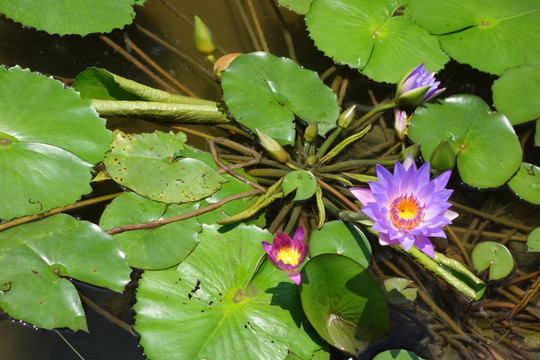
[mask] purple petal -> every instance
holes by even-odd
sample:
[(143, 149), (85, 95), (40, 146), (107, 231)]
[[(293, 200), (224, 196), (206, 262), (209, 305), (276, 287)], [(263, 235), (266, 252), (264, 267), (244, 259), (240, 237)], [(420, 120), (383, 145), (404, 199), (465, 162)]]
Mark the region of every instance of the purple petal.
[(384, 246), (387, 245), (398, 245), (399, 243), (400, 242), (396, 239), (390, 239), (390, 236), (389, 238), (388, 234), (383, 233), (379, 233), (379, 243)]
[(269, 256), (270, 254), (272, 249), (272, 245), (269, 243), (265, 241), (261, 241), (263, 242), (261, 243), (264, 250)]
[(436, 187), (436, 191), (439, 191), (444, 189), (448, 182), (451, 175), (451, 170), (447, 170), (440, 175), (431, 181), (434, 183)]
[(298, 244), (298, 243), (302, 245), (301, 247), (303, 247), (304, 241), (304, 230), (302, 226), (299, 226), (296, 231), (293, 237), (293, 241), (294, 245)]
[(350, 188), (351, 193), (353, 194), (362, 205), (366, 206), (367, 204), (375, 202), (371, 189), (365, 188), (356, 187), (354, 188)]
[(434, 250), (433, 245), (427, 236), (418, 235), (416, 236), (415, 247), (416, 247), (427, 255), (432, 258), (434, 258)]
[(406, 233), (400, 241), (400, 242), (403, 247), (405, 251), (407, 251), (414, 245), (415, 241), (415, 236), (411, 234), (407, 233)]

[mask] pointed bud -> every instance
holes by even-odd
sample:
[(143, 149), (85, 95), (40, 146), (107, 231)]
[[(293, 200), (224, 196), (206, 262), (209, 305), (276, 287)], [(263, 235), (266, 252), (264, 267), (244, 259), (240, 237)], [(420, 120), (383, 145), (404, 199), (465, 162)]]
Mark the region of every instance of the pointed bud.
[(307, 157), (306, 161), (306, 165), (311, 168), (315, 167), (318, 163), (319, 161), (319, 157), (315, 155), (310, 155), (312, 156)]
[(408, 117), (406, 112), (398, 109), (396, 109), (395, 113), (395, 117), (394, 128), (396, 132), (396, 135), (400, 141), (404, 141), (406, 138), (408, 132), (408, 128), (410, 120), (410, 118)]
[(353, 105), (341, 113), (337, 121), (337, 126), (343, 129), (347, 128), (355, 119), (356, 111), (356, 105)]
[(402, 150), (400, 154), (399, 155), (399, 161), (402, 163), (409, 154), (413, 156), (413, 158), (417, 158), (420, 152), (420, 143), (416, 143)]
[(289, 160), (287, 152), (283, 148), (276, 140), (257, 129), (255, 129), (258, 137), (262, 145), (271, 157), (276, 161), (281, 163), (285, 163)]
[(450, 170), (454, 168), (456, 159), (456, 155), (454, 151), (449, 143), (447, 139), (443, 139), (431, 154), (429, 162), (430, 164), (431, 172), (437, 175), (442, 173), (447, 170)]
[(196, 48), (198, 52), (204, 55), (211, 55), (215, 52), (216, 48), (214, 39), (212, 34), (209, 29), (198, 16), (195, 16), (194, 31), (194, 40)]
[(403, 78), (398, 82), (395, 99), (398, 105), (403, 106), (415, 107), (429, 100), (440, 93), (446, 89), (444, 88), (439, 89), (440, 82), (435, 79), (434, 72), (427, 73), (429, 72), (424, 68), (424, 64), (422, 64), (403, 76)]
[(304, 137), (306, 143), (311, 143), (317, 138), (318, 134), (318, 123), (319, 122), (315, 121), (310, 123), (307, 127), (305, 131)]

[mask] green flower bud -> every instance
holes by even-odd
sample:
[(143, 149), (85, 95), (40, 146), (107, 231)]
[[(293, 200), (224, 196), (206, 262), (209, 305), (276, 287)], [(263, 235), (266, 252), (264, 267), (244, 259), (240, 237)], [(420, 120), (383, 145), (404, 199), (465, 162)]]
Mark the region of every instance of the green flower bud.
[(309, 124), (306, 129), (304, 134), (306, 143), (311, 143), (317, 138), (318, 134), (318, 123), (319, 122), (315, 121)]
[(354, 121), (356, 113), (356, 105), (353, 105), (341, 113), (337, 121), (337, 126), (343, 129), (347, 128), (350, 124)]
[(307, 157), (306, 161), (306, 165), (311, 168), (316, 166), (317, 165), (319, 161), (319, 157), (315, 155), (314, 155)]
[(399, 155), (399, 161), (402, 162), (403, 162), (406, 157), (410, 154), (416, 159), (418, 156), (420, 152), (420, 144), (418, 143), (416, 143), (402, 150), (400, 154)]
[(443, 139), (431, 154), (429, 162), (430, 164), (431, 172), (437, 175), (443, 173), (444, 171), (453, 169), (455, 165), (456, 159), (456, 155), (454, 151), (449, 143), (447, 139)]
[(286, 163), (289, 159), (287, 152), (283, 148), (276, 140), (257, 129), (255, 129), (258, 137), (262, 145), (271, 157), (276, 161), (280, 163)]
[(198, 16), (194, 16), (195, 21), (194, 28), (194, 40), (196, 48), (198, 52), (204, 55), (211, 55), (215, 52), (216, 48), (215, 42), (212, 34), (209, 29)]

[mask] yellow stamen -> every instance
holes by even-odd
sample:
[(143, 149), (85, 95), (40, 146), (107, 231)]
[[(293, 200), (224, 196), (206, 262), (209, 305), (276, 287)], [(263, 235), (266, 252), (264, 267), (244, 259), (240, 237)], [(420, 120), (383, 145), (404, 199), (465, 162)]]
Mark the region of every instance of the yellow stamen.
[(277, 261), (281, 260), (284, 264), (295, 266), (299, 263), (301, 253), (295, 248), (289, 247), (286, 247), (278, 249), (277, 253), (276, 260)]
[(422, 221), (424, 206), (420, 206), (419, 201), (414, 196), (402, 195), (394, 200), (390, 209), (390, 218), (393, 224), (396, 228), (410, 230), (414, 228)]

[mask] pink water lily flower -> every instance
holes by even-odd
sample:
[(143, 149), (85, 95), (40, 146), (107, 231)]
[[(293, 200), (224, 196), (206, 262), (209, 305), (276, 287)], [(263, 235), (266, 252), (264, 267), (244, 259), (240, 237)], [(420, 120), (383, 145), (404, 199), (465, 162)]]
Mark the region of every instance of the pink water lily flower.
[(288, 235), (278, 231), (274, 239), (272, 245), (264, 240), (262, 243), (263, 248), (268, 255), (270, 260), (280, 269), (286, 271), (291, 280), (296, 284), (299, 285), (301, 281), (301, 275), (299, 269), (306, 255), (307, 245), (304, 241), (304, 232), (303, 227), (300, 226), (296, 231), (292, 240)]
[(396, 162), (393, 174), (380, 165), (376, 167), (378, 182), (370, 181), (369, 188), (350, 188), (353, 195), (364, 205), (361, 211), (375, 221), (372, 229), (379, 233), (379, 241), (381, 245), (396, 245), (401, 244), (407, 252), (413, 245), (432, 258), (434, 257), (434, 249), (429, 237), (438, 237), (447, 238), (442, 228), (451, 223), (459, 214), (447, 209), (452, 205), (447, 201), (453, 191), (445, 189), (451, 174), (450, 169), (431, 181), (429, 163), (425, 163), (418, 170), (412, 156), (408, 155), (403, 164)]

